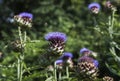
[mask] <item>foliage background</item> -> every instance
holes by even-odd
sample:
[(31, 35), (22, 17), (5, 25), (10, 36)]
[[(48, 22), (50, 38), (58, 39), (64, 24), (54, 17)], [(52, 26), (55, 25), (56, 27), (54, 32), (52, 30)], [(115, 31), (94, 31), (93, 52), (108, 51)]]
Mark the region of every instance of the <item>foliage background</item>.
[[(44, 38), (44, 35), (49, 32), (56, 31), (64, 32), (67, 35), (68, 39), (66, 44), (65, 51), (67, 51), (73, 53), (74, 57), (74, 59), (75, 65), (79, 56), (79, 50), (84, 47), (88, 48), (93, 51), (94, 51), (99, 54), (98, 55), (97, 59), (99, 60), (100, 64), (100, 77), (104, 76), (105, 75), (109, 75), (115, 78), (117, 80), (116, 81), (120, 80), (120, 68), (111, 54), (109, 50), (110, 46), (109, 42), (111, 41), (109, 37), (109, 34), (107, 30), (108, 26), (107, 27), (108, 17), (110, 15), (110, 11), (107, 11), (104, 5), (104, 4), (106, 0), (8, 0), (0, 0), (0, 41), (1, 43), (0, 50), (3, 54), (1, 58), (1, 64), (0, 75), (3, 79), (0, 80), (3, 81), (13, 81), (15, 76), (16, 72), (15, 68), (9, 68), (9, 66), (13, 66), (16, 62), (16, 57), (15, 57), (17, 53), (13, 52), (9, 47), (9, 44), (18, 37), (17, 27), (16, 25), (12, 23), (13, 19), (13, 16), (22, 12), (29, 12), (33, 14), (34, 16), (33, 22), (33, 26), (31, 29), (27, 30), (27, 35), (28, 35), (27, 39), (29, 40), (26, 49), (25, 62), (27, 66), (28, 67), (32, 67), (35, 69), (31, 70), (31, 74), (27, 73), (24, 76), (24, 81), (44, 81), (46, 77), (43, 69), (46, 69), (43, 67), (49, 65), (48, 61), (44, 61), (45, 63), (41, 62), (44, 60), (39, 56), (46, 53), (47, 45), (47, 43)], [(117, 7), (117, 11), (115, 16), (114, 35), (114, 41), (118, 44), (116, 45), (120, 46), (120, 39), (119, 41), (120, 35), (120, 17), (120, 9), (119, 11), (120, 5), (120, 1), (118, 0), (113, 0), (113, 4)], [(92, 15), (89, 11), (87, 6), (92, 2), (95, 2), (93, 1), (100, 3), (101, 7), (101, 12), (97, 15)], [(120, 56), (119, 54), (120, 50), (116, 49), (116, 52), (118, 56)], [(112, 67), (112, 71), (109, 66), (106, 66), (105, 62)], [(29, 41), (33, 41), (31, 40), (36, 41), (38, 42), (29, 42)], [(96, 18), (96, 23), (94, 22), (94, 18)]]

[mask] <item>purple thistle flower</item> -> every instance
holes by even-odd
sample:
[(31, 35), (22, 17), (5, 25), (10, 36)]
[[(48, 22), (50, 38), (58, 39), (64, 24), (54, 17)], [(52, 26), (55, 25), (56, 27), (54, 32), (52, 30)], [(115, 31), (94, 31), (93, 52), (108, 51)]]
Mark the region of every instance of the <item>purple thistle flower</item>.
[(45, 35), (45, 39), (50, 42), (50, 50), (51, 50), (56, 53), (57, 52), (58, 53), (62, 53), (64, 50), (65, 43), (67, 39), (66, 35), (64, 33), (58, 32), (51, 32)]
[(59, 58), (64, 58), (62, 59), (67, 58), (68, 59), (69, 58), (73, 58), (73, 57), (72, 53), (68, 52), (64, 52), (62, 56)]
[(56, 67), (59, 71), (63, 69), (63, 60), (56, 60), (55, 63)]
[(32, 23), (33, 15), (31, 13), (23, 12), (19, 14), (14, 16), (14, 19), (16, 23), (19, 23), (17, 24), (23, 27), (30, 27), (28, 28), (32, 27)]
[(23, 18), (28, 18), (33, 19), (33, 15), (31, 13), (23, 12), (18, 15)]
[(92, 51), (86, 48), (82, 48), (81, 50), (80, 48), (80, 53), (84, 56), (89, 56), (92, 52)]
[(59, 58), (62, 59), (65, 66), (69, 66), (71, 69), (73, 67), (73, 63), (72, 59), (73, 57), (72, 53), (68, 52), (64, 52), (62, 56)]
[(55, 63), (57, 65), (64, 63), (63, 62), (63, 60), (56, 60)]
[(86, 48), (82, 48), (80, 51), (81, 55), (82, 54), (85, 52), (90, 52), (90, 50)]
[(57, 40), (60, 41), (65, 42), (67, 39), (66, 35), (64, 33), (58, 32), (52, 32), (48, 33), (45, 37), (46, 40), (51, 41)]
[(100, 7), (99, 3), (94, 2), (88, 5), (89, 10), (91, 10), (91, 12), (97, 14), (99, 12), (100, 8)]
[(97, 68), (98, 64), (97, 60), (94, 60), (93, 58), (86, 56), (82, 56), (84, 57), (80, 57), (78, 60), (77, 69), (80, 74), (80, 76), (82, 76), (84, 78), (88, 77), (92, 79), (93, 79), (97, 78), (95, 77), (98, 76), (98, 66)]

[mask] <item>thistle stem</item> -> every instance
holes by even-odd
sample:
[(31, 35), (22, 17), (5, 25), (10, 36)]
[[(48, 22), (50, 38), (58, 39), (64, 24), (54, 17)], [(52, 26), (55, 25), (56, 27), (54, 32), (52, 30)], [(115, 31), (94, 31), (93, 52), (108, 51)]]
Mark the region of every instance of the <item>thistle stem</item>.
[(66, 73), (68, 81), (69, 81), (69, 68), (70, 67), (66, 66)]
[(61, 70), (59, 73), (59, 81), (61, 81)]
[[(23, 67), (24, 54), (23, 45), (24, 47), (22, 36), (21, 27), (18, 27), (19, 37), (21, 45), (21, 47), (20, 54), (19, 54), (17, 59), (18, 61), (17, 69), (17, 73), (18, 81), (22, 81)], [(24, 39), (25, 40), (24, 43), (26, 40), (26, 33), (23, 34), (25, 34)]]
[(54, 71), (54, 75), (55, 81), (57, 81), (57, 72), (56, 67), (56, 63), (54, 63), (54, 68), (55, 66)]

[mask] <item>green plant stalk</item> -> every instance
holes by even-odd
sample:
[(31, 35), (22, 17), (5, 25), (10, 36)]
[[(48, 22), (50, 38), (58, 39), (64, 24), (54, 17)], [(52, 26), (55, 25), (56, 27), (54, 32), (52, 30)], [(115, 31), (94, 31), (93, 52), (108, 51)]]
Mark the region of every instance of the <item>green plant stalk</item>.
[(69, 81), (69, 68), (70, 67), (66, 66), (66, 73), (68, 81)]
[[(23, 47), (23, 39), (22, 38), (21, 27), (18, 27), (19, 36), (21, 45), (20, 55), (19, 53), (17, 60), (18, 60), (17, 71), (17, 73), (18, 81), (22, 81), (23, 67), (24, 53), (24, 51), (22, 47)], [(26, 42), (26, 31), (24, 34), (24, 42)]]
[(119, 58), (116, 54), (115, 47), (117, 46), (113, 46), (114, 44), (113, 38), (114, 39), (113, 35), (114, 31), (113, 32), (114, 24), (114, 17), (116, 10), (114, 10), (113, 9), (112, 14), (113, 15), (109, 16), (109, 29), (108, 29), (111, 41), (110, 44), (111, 45), (110, 50), (111, 54), (116, 58), (119, 66), (120, 66), (120, 56)]
[(54, 63), (54, 75), (55, 81), (57, 81), (57, 72), (56, 67), (56, 63)]
[(114, 17), (115, 11), (113, 9), (112, 14), (113, 15), (109, 16), (109, 28), (108, 29), (110, 37), (111, 42), (110, 43), (111, 47), (110, 48), (111, 53), (115, 56), (116, 56), (115, 49), (113, 46), (113, 33), (114, 21)]
[(59, 71), (59, 81), (61, 81), (61, 71)]

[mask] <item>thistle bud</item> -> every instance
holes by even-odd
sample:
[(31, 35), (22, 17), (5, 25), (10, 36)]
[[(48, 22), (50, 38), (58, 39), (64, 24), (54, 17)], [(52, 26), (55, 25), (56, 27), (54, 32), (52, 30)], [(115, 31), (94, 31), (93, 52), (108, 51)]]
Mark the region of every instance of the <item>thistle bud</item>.
[(17, 52), (21, 52), (19, 51), (24, 50), (25, 44), (22, 44), (20, 40), (16, 40), (12, 42), (11, 42), (10, 46), (13, 50), (13, 51)]

